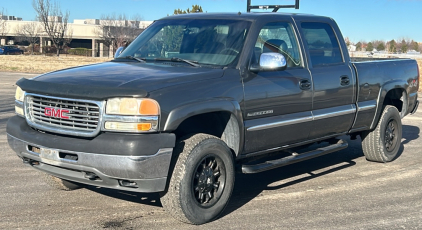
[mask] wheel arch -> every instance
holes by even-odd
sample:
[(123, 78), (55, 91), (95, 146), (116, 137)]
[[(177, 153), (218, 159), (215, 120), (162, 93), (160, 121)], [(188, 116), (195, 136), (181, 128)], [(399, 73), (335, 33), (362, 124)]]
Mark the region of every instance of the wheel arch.
[(406, 81), (400, 80), (393, 80), (395, 81), (390, 81), (385, 84), (381, 87), (380, 92), (378, 98), (377, 107), (374, 119), (371, 125), (371, 130), (375, 128), (379, 120), (385, 106), (387, 105), (391, 105), (395, 107), (399, 110), (402, 118), (409, 113), (409, 96), (407, 92), (408, 84)]
[[(243, 150), (244, 138), (244, 130), (243, 119), (239, 104), (235, 101), (225, 100), (213, 100), (209, 101), (201, 102), (185, 105), (177, 108), (171, 111), (165, 123), (163, 131), (176, 133), (176, 137), (180, 138), (185, 135), (192, 133), (204, 133), (216, 136), (222, 139), (226, 143), (236, 156)], [(204, 120), (209, 122), (203, 122)]]

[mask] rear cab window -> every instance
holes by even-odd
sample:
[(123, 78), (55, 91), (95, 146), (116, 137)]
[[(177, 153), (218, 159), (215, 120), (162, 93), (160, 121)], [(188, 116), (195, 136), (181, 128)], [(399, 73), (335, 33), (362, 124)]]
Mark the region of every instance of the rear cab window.
[(339, 43), (333, 29), (330, 25), (326, 23), (314, 22), (302, 22), (301, 25), (303, 33), (304, 41), (307, 44), (309, 52), (311, 62), (314, 67), (328, 65), (344, 63), (343, 57), (340, 48)]

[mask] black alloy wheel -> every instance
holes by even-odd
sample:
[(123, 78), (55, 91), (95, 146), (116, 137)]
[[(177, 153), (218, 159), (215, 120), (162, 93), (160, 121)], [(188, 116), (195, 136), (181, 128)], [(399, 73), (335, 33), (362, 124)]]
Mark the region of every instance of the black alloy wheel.
[(397, 136), (398, 136), (397, 122), (393, 119), (391, 119), (387, 124), (384, 136), (384, 144), (386, 148), (386, 150), (390, 152), (393, 151), (398, 142)]
[(214, 205), (220, 198), (224, 190), (226, 177), (226, 170), (224, 164), (220, 158), (214, 154), (210, 154), (204, 158), (197, 166), (195, 172), (193, 176), (192, 183), (193, 194), (198, 204), (203, 207), (209, 207)]

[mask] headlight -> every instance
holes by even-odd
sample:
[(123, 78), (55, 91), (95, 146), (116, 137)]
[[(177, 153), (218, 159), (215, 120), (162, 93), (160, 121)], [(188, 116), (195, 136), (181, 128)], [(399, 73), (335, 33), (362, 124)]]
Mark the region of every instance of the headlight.
[(144, 99), (128, 98), (114, 98), (107, 100), (106, 109), (104, 128), (107, 131), (132, 132), (153, 132), (158, 130), (158, 122), (160, 113), (160, 109), (159, 104), (155, 100), (143, 98)]
[(17, 115), (24, 116), (23, 104), (24, 96), (25, 92), (18, 86), (16, 90), (15, 97), (15, 112)]
[(24, 94), (25, 92), (18, 86), (16, 90), (15, 96), (15, 100), (22, 102), (23, 102), (24, 98)]
[(106, 114), (119, 115), (133, 115), (158, 116), (160, 113), (160, 109), (158, 104), (155, 100), (149, 99), (122, 98), (115, 98), (107, 100)]

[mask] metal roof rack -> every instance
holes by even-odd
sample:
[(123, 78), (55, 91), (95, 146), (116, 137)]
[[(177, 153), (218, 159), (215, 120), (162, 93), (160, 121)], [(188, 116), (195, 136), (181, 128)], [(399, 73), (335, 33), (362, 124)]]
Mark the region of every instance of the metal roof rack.
[(251, 5), (251, 0), (247, 0), (247, 12), (250, 12), (251, 9), (273, 9), (272, 13), (273, 12), (277, 12), (280, 8), (292, 8), (299, 9), (299, 0), (295, 0), (295, 5), (255, 5)]

